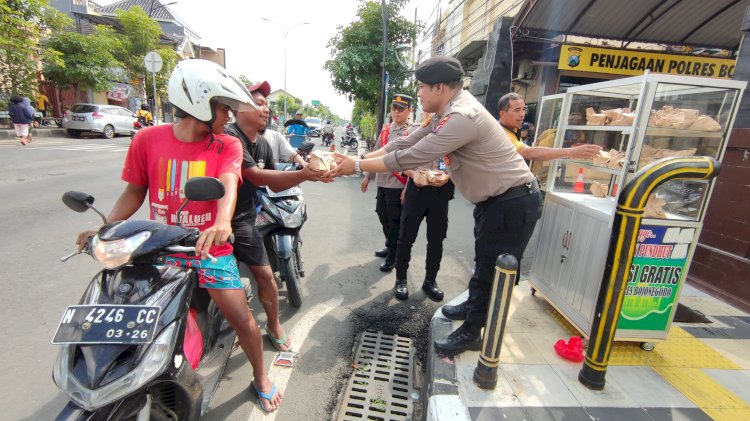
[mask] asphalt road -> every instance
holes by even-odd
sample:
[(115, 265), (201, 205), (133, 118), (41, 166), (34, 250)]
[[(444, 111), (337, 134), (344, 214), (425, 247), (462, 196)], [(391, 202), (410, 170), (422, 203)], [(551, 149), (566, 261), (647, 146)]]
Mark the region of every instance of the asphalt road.
[[(304, 261), (307, 275), (303, 280), (303, 305), (298, 311), (289, 306), (283, 288), (280, 296), (283, 326), (293, 337), (299, 358), (293, 370), (270, 365), (276, 353), (266, 339), (264, 360), (273, 379), (286, 396), (278, 413), (264, 416), (255, 404), (256, 399), (248, 387), (253, 374), (243, 353), (234, 352), (205, 420), (277, 419), (282, 420), (331, 420), (351, 371), (354, 341), (358, 333), (368, 328), (412, 337), (418, 348), (417, 359), (425, 359), (429, 319), (439, 305), (426, 298), (419, 288), (424, 275), (425, 241), (424, 225), (414, 249), (410, 274), (410, 300), (401, 303), (394, 299), (391, 291), (396, 273), (384, 274), (377, 269), (381, 261), (371, 253), (383, 245), (383, 236), (375, 212), (375, 189), (360, 193), (360, 178), (346, 177), (329, 184), (303, 183), (309, 218), (302, 232)], [(96, 196), (96, 205), (106, 214), (123, 188), (119, 175), (130, 138), (118, 137), (110, 141), (101, 139), (38, 138), (25, 148), (10, 140), (0, 141), (0, 198), (2, 240), (4, 299), (0, 312), (4, 321), (0, 328), (2, 351), (0, 393), (5, 420), (50, 420), (67, 401), (51, 380), (51, 369), (57, 350), (50, 342), (65, 306), (76, 303), (100, 265), (83, 255), (62, 264), (58, 259), (73, 249), (73, 240), (80, 230), (97, 227), (100, 221), (94, 213), (79, 214), (67, 209), (59, 199), (66, 190), (81, 190)], [(449, 231), (438, 281), (449, 299), (466, 288), (473, 263), (471, 205), (458, 195), (451, 203)], [(266, 322), (262, 307), (254, 300), (253, 309), (261, 326)], [(138, 215), (148, 216), (143, 207)]]

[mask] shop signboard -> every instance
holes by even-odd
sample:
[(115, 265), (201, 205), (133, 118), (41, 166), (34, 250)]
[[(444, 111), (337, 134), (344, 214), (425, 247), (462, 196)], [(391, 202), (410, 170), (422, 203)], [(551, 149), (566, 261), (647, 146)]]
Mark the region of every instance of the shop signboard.
[(696, 227), (678, 227), (654, 225), (642, 225), (639, 232), (617, 329), (648, 331), (665, 331), (671, 323), (673, 313), (677, 304), (677, 295), (686, 275), (688, 259), (696, 238)]
[(641, 75), (647, 70), (658, 73), (726, 79), (732, 79), (736, 63), (736, 59), (700, 56), (668, 54), (638, 50), (630, 50), (603, 48), (576, 45), (562, 44), (558, 65), (558, 69), (575, 71), (614, 74), (634, 76)]
[(113, 100), (120, 101), (125, 101), (128, 99), (130, 92), (130, 85), (119, 83), (114, 83), (110, 90), (107, 94), (108, 98)]

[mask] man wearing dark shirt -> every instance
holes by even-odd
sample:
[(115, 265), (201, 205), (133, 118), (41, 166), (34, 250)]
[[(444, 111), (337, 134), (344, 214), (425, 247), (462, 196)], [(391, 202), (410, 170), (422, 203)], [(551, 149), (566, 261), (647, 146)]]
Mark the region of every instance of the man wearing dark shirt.
[(263, 243), (262, 236), (255, 226), (257, 200), (256, 196), (257, 186), (266, 185), (276, 191), (288, 189), (304, 181), (331, 181), (320, 173), (315, 172), (308, 168), (299, 171), (285, 172), (273, 170), (273, 155), (269, 144), (259, 134), (259, 130), (265, 127), (269, 116), (269, 110), (266, 97), (270, 92), (270, 85), (266, 82), (262, 82), (248, 88), (259, 109), (239, 109), (236, 122), (226, 127), (225, 132), (240, 139), (243, 147), (242, 175), (245, 181), (238, 189), (237, 201), (232, 222), (232, 229), (235, 236), (234, 253), (237, 260), (246, 264), (252, 273), (258, 285), (258, 294), (268, 319), (266, 331), (275, 348), (281, 351), (291, 350), (292, 344), (291, 339), (287, 337), (279, 321), (278, 291)]

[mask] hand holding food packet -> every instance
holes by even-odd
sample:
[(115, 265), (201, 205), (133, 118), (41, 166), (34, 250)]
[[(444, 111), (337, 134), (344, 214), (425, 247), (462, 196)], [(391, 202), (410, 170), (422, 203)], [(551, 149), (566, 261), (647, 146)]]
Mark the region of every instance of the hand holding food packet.
[(437, 187), (441, 187), (449, 181), (449, 175), (443, 171), (431, 169), (425, 169), (422, 168), (413, 170), (412, 178), (418, 187), (430, 186)]

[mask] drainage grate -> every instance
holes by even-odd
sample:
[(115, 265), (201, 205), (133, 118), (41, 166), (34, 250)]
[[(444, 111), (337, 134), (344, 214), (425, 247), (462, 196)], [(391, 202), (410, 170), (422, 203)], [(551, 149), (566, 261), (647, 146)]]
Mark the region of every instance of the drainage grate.
[(379, 420), (384, 421), (411, 420), (413, 409), (413, 364), (414, 350), (410, 338), (367, 330), (361, 334), (355, 356), (356, 367), (348, 384), (345, 395), (338, 412), (337, 421), (366, 420)]

